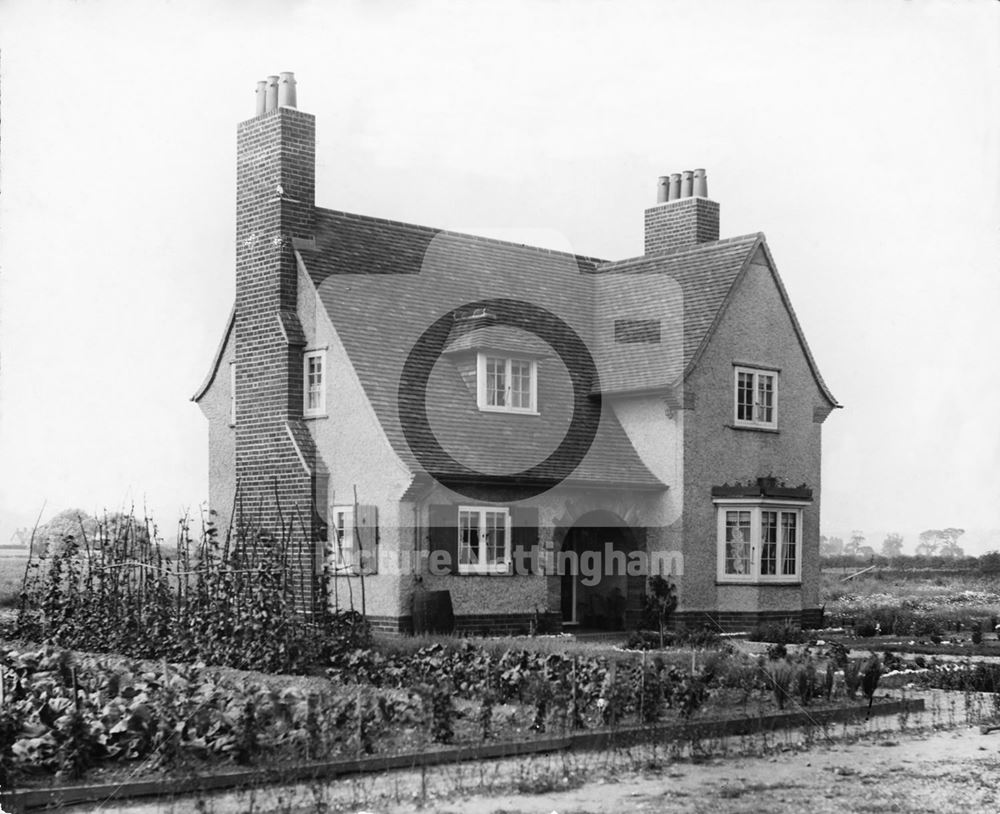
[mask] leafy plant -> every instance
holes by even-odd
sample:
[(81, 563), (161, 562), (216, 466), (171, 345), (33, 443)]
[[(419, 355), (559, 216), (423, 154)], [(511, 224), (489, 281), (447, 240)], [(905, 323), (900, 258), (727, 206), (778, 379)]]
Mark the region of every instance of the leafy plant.
[(769, 663), (767, 670), (768, 677), (774, 697), (779, 709), (784, 709), (786, 701), (790, 696), (790, 689), (795, 672), (793, 667), (786, 659)]
[[(210, 519), (203, 521), (199, 539), (193, 538), (187, 517), (179, 523), (177, 550), (166, 553), (154, 522), (129, 515), (113, 515), (88, 524), (81, 520), (79, 530), (50, 543), (43, 556), (28, 558), (15, 633), (22, 638), (96, 652), (118, 652), (134, 658), (168, 658), (279, 672), (302, 672), (336, 652), (367, 645), (371, 639), (362, 616), (352, 611), (332, 612), (324, 601), (306, 615), (298, 603), (296, 585), (302, 570), (297, 560), (302, 556), (290, 522), (284, 524), (276, 535), (239, 518), (223, 541)], [(326, 581), (317, 579), (318, 594), (323, 595)]]
[(678, 600), (675, 585), (661, 575), (651, 575), (647, 581), (647, 591), (645, 595), (645, 605), (647, 613), (655, 620), (659, 633), (659, 645), (661, 649), (665, 646), (665, 633), (667, 622), (671, 613), (677, 608)]
[(861, 683), (861, 662), (857, 660), (848, 660), (843, 667), (844, 673), (845, 687), (849, 698), (854, 698)]

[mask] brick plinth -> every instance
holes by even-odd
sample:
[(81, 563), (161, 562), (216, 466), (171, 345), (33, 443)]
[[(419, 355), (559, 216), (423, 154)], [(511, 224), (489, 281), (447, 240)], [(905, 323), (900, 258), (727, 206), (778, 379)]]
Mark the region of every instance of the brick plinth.
[(821, 608), (796, 611), (761, 611), (757, 612), (697, 611), (678, 612), (672, 615), (670, 622), (672, 627), (683, 625), (689, 628), (702, 628), (706, 625), (720, 632), (734, 632), (749, 631), (760, 625), (771, 624), (788, 624), (805, 629), (811, 629), (821, 627), (823, 619), (823, 612)]

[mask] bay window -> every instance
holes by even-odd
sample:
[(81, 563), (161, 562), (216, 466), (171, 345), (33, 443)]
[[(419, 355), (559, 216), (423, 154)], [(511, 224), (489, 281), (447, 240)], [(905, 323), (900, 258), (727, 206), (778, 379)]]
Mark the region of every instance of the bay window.
[(726, 502), (716, 501), (718, 529), (718, 581), (723, 582), (761, 583), (772, 582), (799, 582), (801, 578), (802, 541), (802, 504), (792, 502), (765, 502), (757, 500)]

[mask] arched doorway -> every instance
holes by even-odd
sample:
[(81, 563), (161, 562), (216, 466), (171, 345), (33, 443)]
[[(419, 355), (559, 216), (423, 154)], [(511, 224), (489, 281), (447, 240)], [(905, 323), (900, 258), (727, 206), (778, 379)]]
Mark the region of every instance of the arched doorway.
[(638, 550), (636, 536), (623, 520), (611, 511), (593, 511), (579, 518), (566, 534), (558, 556), (557, 566), (561, 581), (560, 590), (562, 620), (564, 627), (597, 630), (623, 630), (641, 604), (645, 578), (635, 573), (635, 554)]

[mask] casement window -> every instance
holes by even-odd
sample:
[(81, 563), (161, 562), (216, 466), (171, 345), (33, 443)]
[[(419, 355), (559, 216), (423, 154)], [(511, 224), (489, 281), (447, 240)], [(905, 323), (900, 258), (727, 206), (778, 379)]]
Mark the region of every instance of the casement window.
[(304, 399), (303, 412), (304, 417), (326, 416), (326, 350), (307, 351), (304, 355), (304, 366), (303, 395)]
[(723, 582), (799, 582), (801, 577), (802, 543), (802, 508), (800, 503), (766, 502), (758, 500), (716, 502), (718, 529), (718, 581)]
[(489, 411), (537, 414), (537, 360), (512, 358), (479, 353), (477, 359), (477, 401), (480, 410)]
[(736, 426), (767, 428), (777, 428), (778, 392), (778, 375), (776, 371), (737, 366), (735, 370), (735, 409), (734, 422)]
[(236, 422), (236, 363), (232, 362), (229, 367), (230, 375), (230, 401), (229, 422), (230, 426), (235, 426)]
[(511, 566), (511, 523), (510, 512), (507, 508), (462, 506), (458, 510), (458, 573), (509, 573)]
[(336, 573), (358, 574), (362, 571), (367, 575), (376, 573), (378, 557), (377, 510), (375, 506), (357, 505), (333, 506), (332, 521), (329, 526), (329, 540), (331, 551), (331, 566)]

